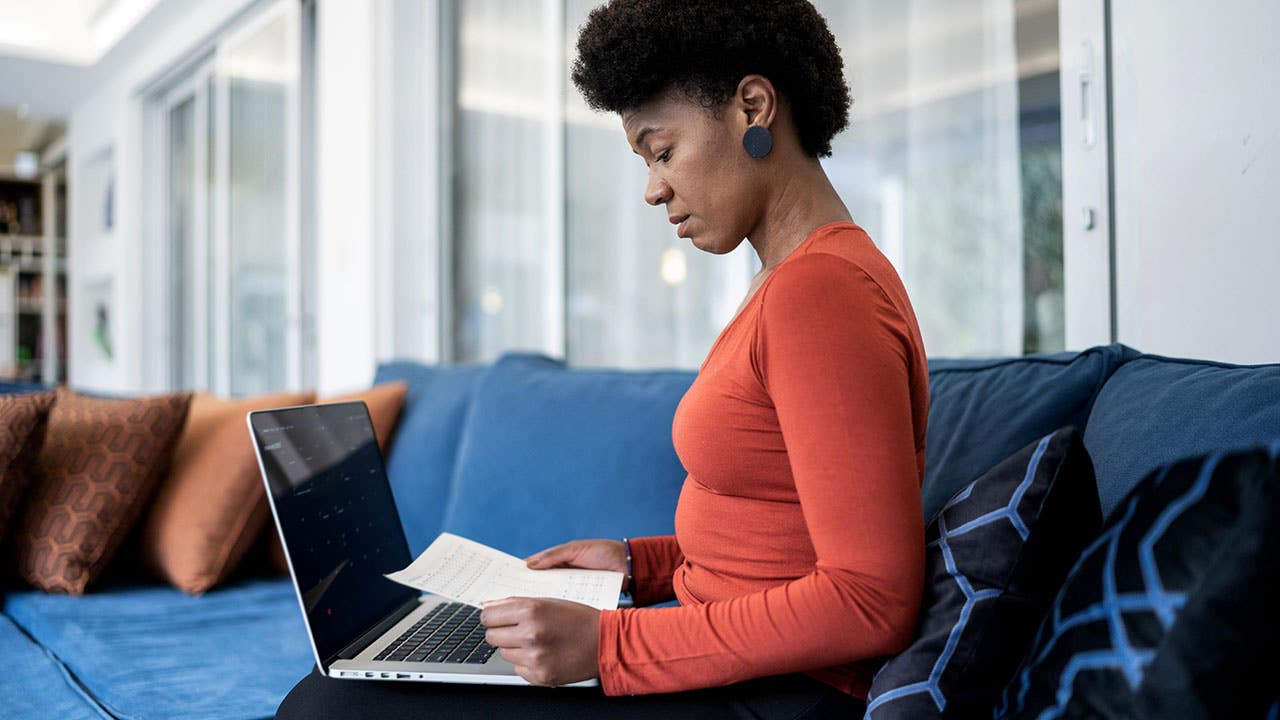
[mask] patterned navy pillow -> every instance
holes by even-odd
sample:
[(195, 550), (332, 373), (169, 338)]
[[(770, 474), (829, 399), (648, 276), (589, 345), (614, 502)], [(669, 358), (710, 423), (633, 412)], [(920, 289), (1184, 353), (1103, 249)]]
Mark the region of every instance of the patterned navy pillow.
[(926, 585), (920, 623), (913, 645), (886, 663), (873, 680), (868, 697), (867, 719), (988, 716), (1026, 649), (1069, 568), (1100, 527), (1101, 514), (1092, 465), (1077, 429), (1069, 425), (1034, 442), (995, 466), (953, 496), (927, 529)]
[(1004, 693), (996, 717), (1262, 718), (1278, 709), (1275, 685), (1280, 628), (1276, 613), (1280, 605), (1280, 529), (1277, 524), (1280, 496), (1279, 440), (1269, 448), (1217, 453), (1165, 465), (1143, 479), (1110, 517), (1101, 534), (1082, 554), (1041, 626), (1033, 646)]

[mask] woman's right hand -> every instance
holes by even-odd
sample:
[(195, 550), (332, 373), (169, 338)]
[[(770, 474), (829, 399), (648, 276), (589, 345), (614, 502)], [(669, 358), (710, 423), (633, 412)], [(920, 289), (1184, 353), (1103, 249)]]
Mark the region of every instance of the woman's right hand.
[(577, 540), (549, 548), (526, 558), (526, 566), (532, 569), (565, 568), (574, 568), (608, 570), (627, 573), (626, 550), (622, 541), (603, 539), (590, 539), (588, 540)]

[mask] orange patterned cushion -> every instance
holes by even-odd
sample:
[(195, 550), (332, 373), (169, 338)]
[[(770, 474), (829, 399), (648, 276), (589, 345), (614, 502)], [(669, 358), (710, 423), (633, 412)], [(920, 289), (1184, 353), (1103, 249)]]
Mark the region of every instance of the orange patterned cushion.
[(262, 530), (270, 514), (245, 417), (249, 411), (313, 403), (314, 392), (273, 394), (234, 400), (221, 399), (205, 392), (195, 395), (176, 449), (168, 478), (162, 481), (153, 503), (143, 519), (138, 553), (143, 567), (187, 593), (200, 595), (223, 581), (234, 570)]
[[(364, 401), (368, 408), (379, 448), (385, 458), (389, 450), (408, 389), (408, 384), (404, 381), (394, 381), (376, 385), (365, 391), (322, 400), (319, 402), (332, 403), (354, 401)], [(288, 565), (278, 536), (278, 532), (273, 523), (269, 523), (266, 531), (269, 535), (267, 551), (271, 566), (280, 573), (288, 573)]]
[(18, 576), (44, 591), (82, 594), (107, 565), (137, 518), (168, 465), (192, 398), (187, 393), (132, 399), (108, 399), (83, 396), (61, 386), (49, 417), (45, 442), (38, 459), (37, 471), (13, 530), (12, 556)]
[(28, 394), (0, 396), (0, 545), (3, 541), (7, 522), (15, 514), (20, 500), (33, 474), (35, 461), (43, 444), (48, 414), (55, 398), (55, 392), (41, 392)]

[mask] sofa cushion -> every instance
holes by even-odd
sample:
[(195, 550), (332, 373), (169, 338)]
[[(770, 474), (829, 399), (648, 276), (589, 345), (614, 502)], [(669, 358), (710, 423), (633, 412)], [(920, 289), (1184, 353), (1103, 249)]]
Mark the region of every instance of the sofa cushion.
[(42, 647), (33, 641), (6, 616), (0, 614), (0, 658), (4, 658), (5, 668), (0, 674), (0, 705), (6, 718), (57, 718), (61, 720), (98, 720), (109, 717), (92, 699), (88, 698), (62, 665)]
[(444, 529), (522, 557), (568, 539), (671, 534), (678, 494), (686, 474), (674, 452), (670, 429), (676, 406), (694, 379), (693, 372), (568, 369), (560, 362), (537, 355), (509, 354), (494, 362), (477, 387), (463, 435)]
[(142, 519), (140, 541), (137, 548), (140, 563), (156, 576), (189, 593), (201, 594), (226, 579), (250, 548), (269, 518), (264, 487), (244, 417), (248, 411), (311, 403), (315, 395), (309, 392), (264, 395), (230, 400), (203, 393), (195, 394), (174, 454), (170, 472), (160, 484), (154, 500)]
[(1036, 640), (1003, 696), (996, 717), (1262, 718), (1277, 700), (1275, 651), (1280, 635), (1274, 612), (1280, 605), (1280, 516), (1280, 441), (1268, 448), (1217, 452), (1154, 469), (1122, 502), (1101, 532), (1076, 563), (1037, 634)]
[(167, 586), (106, 586), (82, 598), (23, 591), (9, 595), (4, 612), (69, 668), (88, 693), (117, 718), (270, 718), (289, 689), (314, 666), (314, 658), (302, 623), (298, 600), (289, 580), (261, 579), (213, 590), (197, 599)]
[(8, 520), (14, 516), (24, 492), (37, 471), (35, 465), (44, 442), (48, 414), (55, 397), (54, 392), (38, 392), (24, 394), (0, 395), (0, 547), (2, 547)]
[(34, 383), (16, 382), (0, 381), (0, 394), (22, 394), (45, 391), (52, 391), (52, 387)]
[(376, 382), (371, 388), (350, 394), (318, 399), (320, 403), (362, 402), (366, 404), (374, 430), (375, 439), (381, 452), (385, 458), (393, 444), (398, 424), (406, 398), (408, 383), (403, 380)]
[(104, 399), (81, 395), (61, 386), (48, 419), (45, 443), (38, 459), (38, 473), (27, 492), (11, 532), (12, 555), (19, 577), (43, 590), (78, 594), (84, 592), (111, 560), (169, 466), (172, 451), (183, 426), (191, 396), (185, 393), (130, 399)]
[[(1097, 393), (1116, 368), (1140, 353), (1120, 343), (1081, 351), (988, 360), (930, 359), (930, 407), (926, 451), (926, 470), (922, 493), (925, 517), (930, 520), (956, 492), (998, 462), (1033, 441), (1069, 424), (1083, 429)], [(1085, 432), (1086, 445), (1093, 449)]]
[(1144, 355), (1117, 369), (1101, 390), (1088, 421), (1084, 437), (1095, 463), (1104, 515), (1110, 514), (1139, 480), (1155, 468), (1175, 460), (1233, 447), (1239, 448), (1280, 438), (1280, 364), (1244, 366), (1206, 361)]
[(873, 679), (868, 697), (867, 720), (931, 718), (966, 718), (987, 716), (1031, 642), (1039, 624), (1077, 555), (1093, 538), (1102, 520), (1091, 465), (1078, 430), (1069, 426), (1032, 443), (1000, 463), (965, 488), (948, 502), (927, 529), (927, 581), (919, 628), (911, 646), (887, 662)]
[(411, 553), (415, 556), (425, 549), (441, 530), (463, 426), (475, 385), (486, 368), (479, 366), (429, 366), (407, 360), (382, 364), (377, 371), (374, 384), (396, 381), (407, 381), (408, 388), (396, 431), (396, 439), (386, 459), (387, 473)]

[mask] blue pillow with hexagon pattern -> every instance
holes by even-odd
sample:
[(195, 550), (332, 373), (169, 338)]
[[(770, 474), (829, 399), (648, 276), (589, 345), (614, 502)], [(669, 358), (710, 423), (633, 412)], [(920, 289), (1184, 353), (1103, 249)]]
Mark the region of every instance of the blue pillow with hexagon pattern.
[(866, 718), (873, 720), (933, 718), (966, 718), (988, 716), (1035, 635), (1036, 629), (1080, 551), (1094, 538), (1102, 521), (1092, 464), (1079, 432), (1070, 425), (1034, 441), (987, 471), (951, 498), (928, 526), (924, 599), (916, 637), (908, 648), (887, 662), (875, 676), (868, 696)]
[(1038, 631), (1035, 642), (1005, 692), (994, 716), (1001, 718), (1280, 718), (1280, 693), (1276, 686), (1280, 629), (1280, 439), (1268, 447), (1211, 453), (1164, 465), (1146, 476), (1118, 506), (1099, 535), (1079, 558)]

